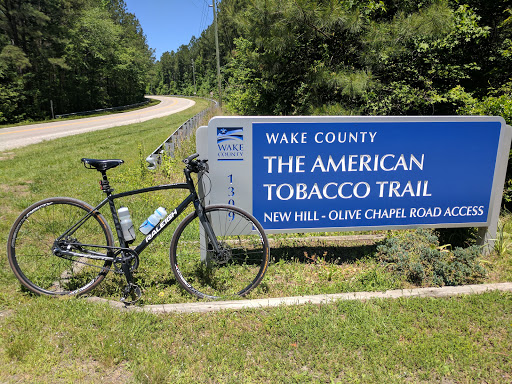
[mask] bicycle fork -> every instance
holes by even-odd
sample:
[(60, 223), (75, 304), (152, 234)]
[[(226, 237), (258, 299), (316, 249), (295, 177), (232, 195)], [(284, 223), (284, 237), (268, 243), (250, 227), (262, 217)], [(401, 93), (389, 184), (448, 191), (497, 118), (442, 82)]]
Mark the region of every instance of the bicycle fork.
[[(217, 240), (217, 238), (214, 232), (213, 228), (204, 211), (204, 206), (198, 202), (196, 206), (196, 211), (205, 235), (205, 240), (204, 238), (205, 245), (204, 249), (207, 249), (209, 243), (213, 249), (212, 249), (217, 256), (221, 251), (221, 247)], [(208, 265), (209, 261), (206, 254), (203, 261)]]

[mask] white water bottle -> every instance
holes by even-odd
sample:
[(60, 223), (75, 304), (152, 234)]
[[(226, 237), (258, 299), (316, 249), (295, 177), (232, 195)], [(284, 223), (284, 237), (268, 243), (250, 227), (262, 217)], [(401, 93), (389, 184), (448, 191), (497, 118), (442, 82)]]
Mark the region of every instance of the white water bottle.
[(155, 210), (155, 212), (151, 215), (143, 222), (139, 228), (139, 229), (143, 234), (147, 235), (150, 231), (154, 229), (155, 227), (160, 221), (162, 219), (167, 215), (167, 213), (165, 209), (166, 208), (160, 207)]
[(120, 207), (118, 211), (118, 215), (123, 233), (123, 234), (125, 241), (130, 241), (134, 240), (136, 236), (132, 220), (129, 211), (127, 207)]

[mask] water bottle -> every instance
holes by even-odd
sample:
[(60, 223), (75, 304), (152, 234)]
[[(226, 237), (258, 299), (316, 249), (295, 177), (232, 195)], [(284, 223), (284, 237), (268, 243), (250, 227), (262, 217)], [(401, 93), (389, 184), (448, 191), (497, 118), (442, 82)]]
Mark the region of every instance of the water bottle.
[(129, 211), (127, 207), (120, 207), (118, 210), (118, 215), (125, 240), (126, 241), (130, 241), (134, 240), (136, 236), (132, 220)]
[(160, 222), (160, 220), (164, 218), (167, 214), (167, 213), (165, 209), (166, 208), (160, 207), (155, 210), (155, 212), (151, 215), (143, 222), (139, 228), (140, 232), (141, 232), (146, 235)]

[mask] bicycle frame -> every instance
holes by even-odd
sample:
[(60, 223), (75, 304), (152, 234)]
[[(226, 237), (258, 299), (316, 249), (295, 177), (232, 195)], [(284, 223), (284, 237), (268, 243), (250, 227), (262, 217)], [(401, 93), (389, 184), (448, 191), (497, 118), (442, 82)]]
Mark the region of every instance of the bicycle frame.
[[(107, 204), (109, 205), (117, 235), (120, 243), (120, 247), (97, 246), (93, 244), (83, 244), (84, 246), (104, 248), (108, 250), (112, 250), (127, 251), (131, 253), (135, 252), (137, 256), (168, 226), (193, 202), (196, 211), (206, 233), (212, 244), (214, 250), (218, 252), (219, 248), (214, 232), (209, 222), (204, 215), (204, 208), (196, 191), (194, 183), (190, 175), (190, 171), (185, 168), (186, 183), (166, 184), (128, 191), (117, 194), (113, 194), (107, 179), (106, 174), (103, 175), (102, 188), (108, 196), (86, 215), (56, 240), (58, 241), (67, 236), (71, 236), (82, 224), (92, 216), (99, 213), (99, 210)], [(145, 237), (133, 250), (128, 248), (129, 243), (125, 241), (115, 205), (114, 200), (125, 197), (144, 193), (172, 189), (180, 189), (189, 190), (190, 194), (148, 234)], [(72, 256), (77, 256), (95, 259), (101, 259), (109, 261), (115, 261), (115, 256), (92, 252), (85, 254), (59, 249), (60, 254)]]
[[(178, 183), (176, 184), (171, 184), (155, 186), (136, 190), (129, 191), (117, 194), (109, 194), (94, 210), (99, 210), (108, 203), (121, 247), (125, 249), (128, 245), (124, 238), (115, 205), (114, 200), (125, 197), (149, 192), (176, 189), (190, 189), (187, 183)], [(197, 195), (194, 191), (185, 198), (182, 203), (171, 212), (139, 243), (134, 250), (138, 255), (169, 225), (193, 202), (200, 205)]]

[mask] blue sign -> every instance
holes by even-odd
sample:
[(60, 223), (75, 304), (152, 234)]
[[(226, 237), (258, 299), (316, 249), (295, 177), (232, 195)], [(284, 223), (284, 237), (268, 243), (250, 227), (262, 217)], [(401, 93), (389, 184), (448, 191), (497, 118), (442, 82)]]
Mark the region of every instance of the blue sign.
[(266, 230), (294, 229), (421, 226), (465, 223), (474, 226), (485, 226), (488, 220), (502, 122), (485, 120), (481, 121), (433, 121), (323, 122), (265, 121), (252, 123), (252, 212)]

